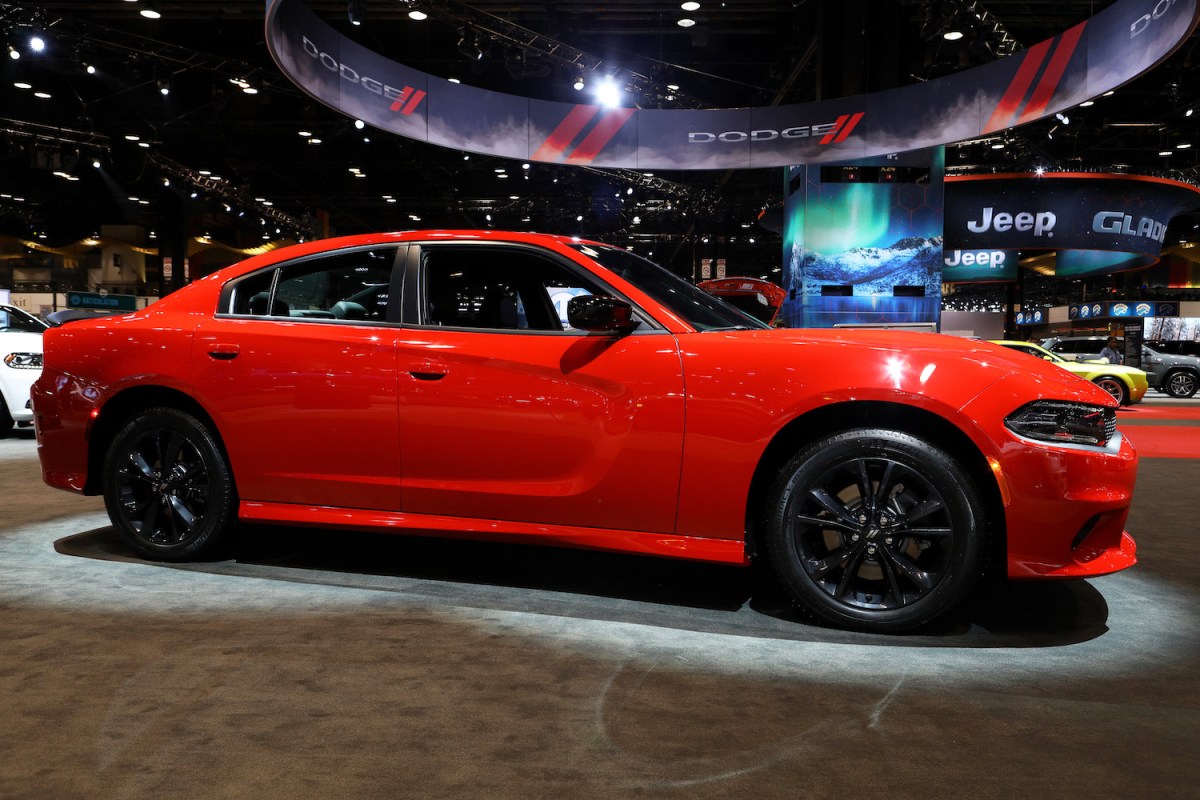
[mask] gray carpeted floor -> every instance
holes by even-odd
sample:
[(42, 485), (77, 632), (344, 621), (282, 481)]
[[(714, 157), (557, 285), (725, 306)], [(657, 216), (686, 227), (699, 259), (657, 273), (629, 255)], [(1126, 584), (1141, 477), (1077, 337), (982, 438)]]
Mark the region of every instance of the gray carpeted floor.
[(1200, 460), (1143, 460), (1130, 529), (1139, 541), (1140, 566), (1120, 575), (1081, 583), (984, 587), (956, 619), (922, 636), (878, 638), (828, 631), (794, 620), (750, 572), (717, 567), (575, 552), (273, 529), (250, 529), (231, 561), (172, 568), (132, 560), (107, 528), (99, 499), (74, 497), (42, 487), (30, 438), (0, 442), (0, 798), (431, 798), (698, 797), (1079, 798), (1200, 797), (1200, 631), (1197, 626)]

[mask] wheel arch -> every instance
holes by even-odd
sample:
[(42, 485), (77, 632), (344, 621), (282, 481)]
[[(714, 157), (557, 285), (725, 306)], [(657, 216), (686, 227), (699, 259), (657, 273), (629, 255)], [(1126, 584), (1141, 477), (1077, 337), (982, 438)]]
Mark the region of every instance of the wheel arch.
[(229, 457), (218, 428), (213, 419), (198, 401), (184, 392), (170, 387), (155, 385), (143, 385), (124, 389), (105, 402), (91, 429), (89, 436), (87, 479), (84, 490), (86, 494), (101, 494), (103, 490), (103, 467), (105, 456), (115, 436), (136, 415), (149, 409), (162, 407), (173, 408), (190, 414), (207, 427), (229, 464)]
[(855, 428), (889, 428), (923, 438), (942, 448), (960, 463), (978, 487), (985, 506), (986, 534), (985, 573), (1006, 574), (1006, 530), (1004, 506), (997, 481), (984, 455), (965, 432), (948, 420), (930, 411), (899, 403), (880, 401), (854, 401), (838, 403), (812, 410), (794, 419), (779, 431), (765, 449), (753, 474), (748, 500), (746, 518), (748, 551), (752, 558), (763, 551), (759, 537), (763, 531), (763, 509), (776, 476), (798, 449), (819, 438), (838, 432)]

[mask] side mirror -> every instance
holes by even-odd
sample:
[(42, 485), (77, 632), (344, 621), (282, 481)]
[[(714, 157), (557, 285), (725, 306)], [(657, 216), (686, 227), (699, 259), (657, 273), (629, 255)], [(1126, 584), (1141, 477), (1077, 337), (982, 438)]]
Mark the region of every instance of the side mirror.
[(573, 297), (568, 301), (567, 316), (569, 324), (576, 329), (594, 332), (614, 332), (620, 334), (627, 334), (637, 327), (638, 323), (633, 317), (633, 308), (629, 303), (608, 295), (587, 295)]

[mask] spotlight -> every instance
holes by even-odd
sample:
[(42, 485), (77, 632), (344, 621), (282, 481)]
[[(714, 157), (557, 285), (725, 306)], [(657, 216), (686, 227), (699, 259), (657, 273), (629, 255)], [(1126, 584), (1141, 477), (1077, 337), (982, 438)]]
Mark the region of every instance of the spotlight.
[(612, 108), (620, 106), (621, 100), (621, 94), (620, 90), (612, 77), (606, 77), (601, 82), (595, 91), (595, 98), (601, 105)]
[(582, 75), (579, 75), (575, 80), (573, 84), (573, 88), (577, 91), (581, 91), (585, 85), (584, 79)]
[(92, 75), (96, 74), (96, 67), (92, 64), (86, 63), (82, 66), (87, 74)]
[(46, 45), (45, 41), (41, 36), (35, 35), (30, 37), (29, 41), (30, 49), (36, 53), (41, 53), (45, 51)]
[(355, 119), (354, 123), (354, 127), (359, 130), (365, 129), (365, 122), (361, 119)]
[(20, 59), (21, 55), (19, 51), (10, 44), (7, 47), (8, 54), (11, 59), (15, 60)]
[(171, 87), (169, 79), (160, 79), (156, 81), (159, 93), (165, 96), (169, 95)]
[(468, 26), (464, 26), (460, 31), (460, 37), (456, 45), (458, 53), (469, 60), (474, 61), (480, 61), (483, 57), (483, 51), (478, 43), (477, 36), (474, 30)]
[(347, 14), (349, 22), (355, 26), (361, 26), (366, 16), (365, 0), (349, 0), (347, 7)]

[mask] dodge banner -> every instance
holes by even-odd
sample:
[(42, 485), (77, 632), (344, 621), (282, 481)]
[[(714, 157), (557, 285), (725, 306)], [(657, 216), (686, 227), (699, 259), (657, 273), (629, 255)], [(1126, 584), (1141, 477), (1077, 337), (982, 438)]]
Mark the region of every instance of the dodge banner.
[(399, 64), (341, 35), (298, 0), (266, 0), (266, 43), (283, 73), (318, 101), (380, 129), (449, 148), (538, 161), (640, 169), (731, 169), (849, 161), (965, 140), (1046, 117), (1126, 83), (1161, 62), (1189, 36), (1197, 22), (1197, 0), (1120, 0), (1082, 23), (1010, 57), (939, 79), (876, 93), (819, 102), (756, 108), (686, 110), (613, 108), (538, 100), (461, 85)]

